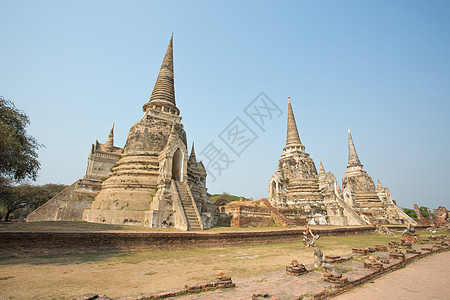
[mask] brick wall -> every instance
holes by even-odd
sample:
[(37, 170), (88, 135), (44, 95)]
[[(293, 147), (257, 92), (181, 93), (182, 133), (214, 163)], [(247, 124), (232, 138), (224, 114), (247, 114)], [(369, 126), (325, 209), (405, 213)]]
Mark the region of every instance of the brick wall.
[[(141, 250), (164, 249), (196, 248), (203, 247), (216, 247), (234, 245), (250, 245), (301, 241), (304, 229), (287, 229), (285, 230), (237, 232), (217, 232), (213, 233), (203, 232), (194, 233), (188, 232), (154, 232), (132, 233), (92, 232), (0, 232), (0, 256), (23, 255), (40, 255), (74, 253), (86, 253)], [(358, 226), (360, 227), (324, 228), (314, 228), (314, 232), (324, 236), (341, 236), (346, 235), (369, 234), (375, 232), (375, 228), (370, 226)]]

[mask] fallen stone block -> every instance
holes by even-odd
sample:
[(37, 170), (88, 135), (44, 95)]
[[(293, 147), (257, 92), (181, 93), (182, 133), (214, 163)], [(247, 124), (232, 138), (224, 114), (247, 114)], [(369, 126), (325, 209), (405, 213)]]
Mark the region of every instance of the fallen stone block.
[(363, 248), (353, 248), (352, 251), (352, 253), (356, 253), (365, 254), (369, 253), (369, 249)]
[(388, 243), (389, 248), (393, 249), (399, 247), (399, 243), (396, 241), (392, 241)]
[(387, 246), (382, 244), (378, 244), (374, 246), (377, 251), (388, 251), (387, 248)]
[(406, 252), (410, 254), (422, 254), (422, 252), (412, 249), (407, 249)]
[(327, 263), (322, 265), (322, 270), (327, 273), (340, 273), (340, 272), (335, 265), (334, 265)]
[(383, 264), (389, 264), (389, 260), (386, 258), (379, 256), (377, 256), (376, 259), (377, 260)]
[(324, 273), (323, 276), (325, 278), (342, 278), (342, 273)]
[(344, 285), (348, 283), (348, 278), (346, 277), (342, 277), (342, 274), (340, 273), (326, 273), (322, 275), (325, 282), (326, 281), (335, 284)]
[(375, 261), (366, 260), (364, 263), (364, 267), (370, 269), (374, 270), (378, 270), (378, 271), (383, 269), (383, 264), (381, 262)]
[(405, 261), (405, 257), (404, 253), (398, 252), (391, 252), (389, 255), (390, 258), (398, 260)]
[(271, 295), (266, 293), (253, 293), (252, 298), (252, 300), (267, 299), (271, 298)]
[(296, 260), (292, 260), (291, 264), (287, 266), (286, 267), (286, 273), (290, 275), (293, 275), (300, 276), (300, 275), (308, 273), (308, 270), (307, 270), (305, 265), (303, 264), (298, 263), (298, 261)]

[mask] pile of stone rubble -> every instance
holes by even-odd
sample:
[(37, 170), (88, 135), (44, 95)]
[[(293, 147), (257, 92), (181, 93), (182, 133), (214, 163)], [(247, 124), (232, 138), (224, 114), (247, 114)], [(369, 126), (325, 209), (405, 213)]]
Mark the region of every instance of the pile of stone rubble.
[(308, 270), (307, 270), (305, 265), (303, 264), (298, 263), (298, 261), (296, 260), (291, 260), (293, 261), (289, 264), (291, 265), (286, 266), (286, 273), (290, 275), (293, 275), (300, 276), (300, 275), (308, 273)]

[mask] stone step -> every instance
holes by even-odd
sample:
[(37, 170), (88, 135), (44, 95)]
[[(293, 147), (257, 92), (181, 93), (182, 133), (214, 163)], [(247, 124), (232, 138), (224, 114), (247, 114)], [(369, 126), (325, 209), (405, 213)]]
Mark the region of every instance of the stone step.
[(197, 214), (194, 205), (186, 188), (186, 186), (178, 182), (175, 182), (178, 190), (179, 195), (185, 214), (187, 220), (189, 225), (189, 230), (200, 230), (202, 229), (199, 221), (197, 218)]

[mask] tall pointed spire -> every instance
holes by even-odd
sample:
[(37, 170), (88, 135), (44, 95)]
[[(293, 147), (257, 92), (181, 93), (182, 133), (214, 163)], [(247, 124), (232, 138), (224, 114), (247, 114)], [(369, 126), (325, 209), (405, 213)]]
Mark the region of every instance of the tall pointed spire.
[(319, 175), (321, 175), (325, 174), (325, 170), (322, 163), (322, 161), (320, 158), (320, 162)]
[(105, 142), (105, 149), (106, 151), (113, 152), (114, 150), (114, 122), (113, 124), (108, 137)]
[(356, 151), (352, 138), (350, 131), (350, 129), (348, 126), (348, 140), (349, 154), (349, 158), (347, 168), (358, 167), (362, 168), (363, 166), (360, 161), (356, 152)]
[(197, 161), (196, 162), (196, 157), (194, 147), (194, 143), (192, 143), (192, 149), (190, 154), (189, 161), (192, 162), (196, 163)]
[(173, 54), (173, 33), (172, 33), (160, 70), (149, 101), (143, 107), (144, 112), (154, 103), (169, 104), (169, 106), (176, 106), (175, 100), (174, 79)]
[(288, 148), (292, 148), (299, 147), (303, 152), (305, 148), (302, 144), (299, 135), (295, 119), (290, 100), (290, 97), (288, 97), (288, 113), (287, 128), (287, 132), (286, 145), (283, 150), (287, 150)]

